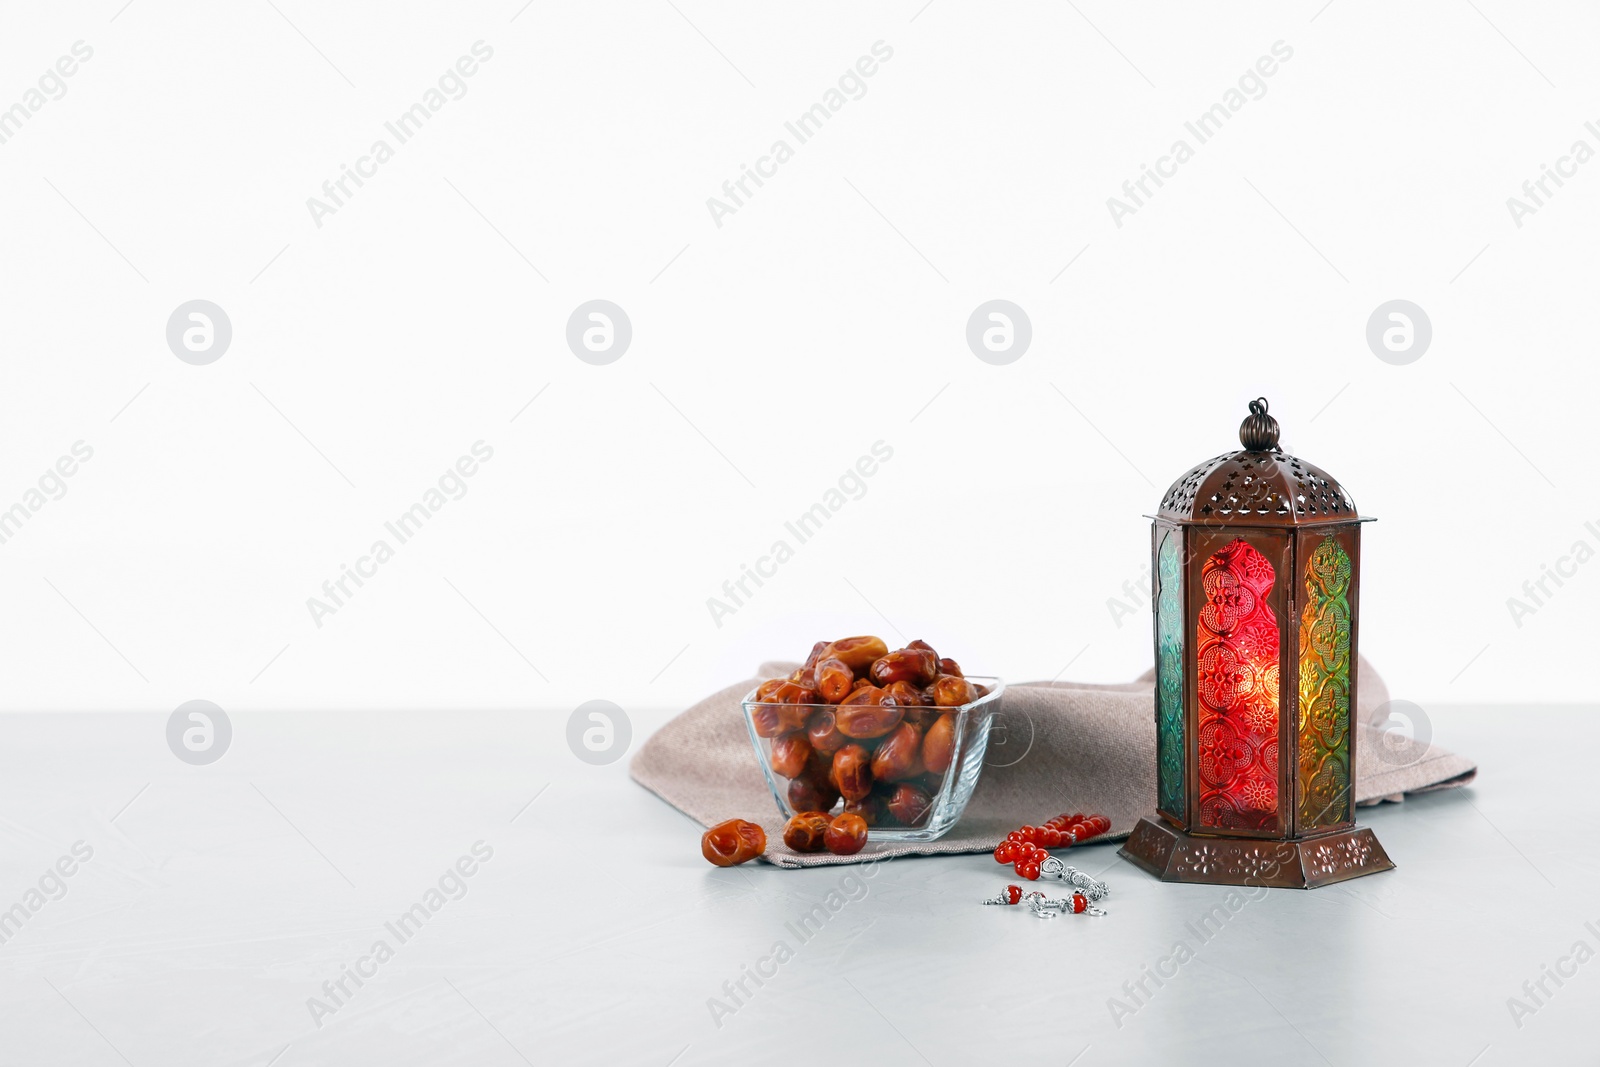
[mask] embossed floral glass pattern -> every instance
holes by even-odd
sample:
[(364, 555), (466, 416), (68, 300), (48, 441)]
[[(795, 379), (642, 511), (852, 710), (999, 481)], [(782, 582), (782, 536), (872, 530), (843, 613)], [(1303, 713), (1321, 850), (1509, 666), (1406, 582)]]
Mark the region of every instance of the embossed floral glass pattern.
[(1279, 653), (1278, 624), (1268, 599), (1276, 574), (1266, 556), (1238, 537), (1206, 561), (1200, 574), (1204, 600), (1197, 624), (1195, 665), (1197, 669), (1200, 824), (1210, 827), (1272, 831), (1278, 829)]
[(1163, 531), (1158, 556), (1158, 574), (1159, 586), (1157, 620), (1158, 659), (1157, 663), (1158, 751), (1158, 807), (1180, 818), (1187, 817), (1185, 802), (1185, 743), (1183, 705), (1183, 626), (1180, 549), (1182, 535), (1178, 530)]
[(1349, 592), (1352, 573), (1351, 559), (1332, 536), (1325, 537), (1308, 559), (1305, 580), (1305, 600), (1300, 623), (1298, 757), (1301, 788), (1298, 803), (1298, 822), (1302, 830), (1336, 825), (1350, 818), (1350, 615)]

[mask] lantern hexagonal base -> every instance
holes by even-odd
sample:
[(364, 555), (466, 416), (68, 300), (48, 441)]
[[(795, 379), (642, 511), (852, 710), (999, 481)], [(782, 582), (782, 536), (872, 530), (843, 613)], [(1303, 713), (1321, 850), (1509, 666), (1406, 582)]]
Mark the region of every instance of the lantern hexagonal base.
[(1370, 829), (1359, 827), (1299, 840), (1268, 840), (1193, 836), (1156, 819), (1142, 818), (1118, 854), (1165, 882), (1225, 885), (1260, 885), (1276, 888), (1315, 888), (1391, 869), (1395, 866)]

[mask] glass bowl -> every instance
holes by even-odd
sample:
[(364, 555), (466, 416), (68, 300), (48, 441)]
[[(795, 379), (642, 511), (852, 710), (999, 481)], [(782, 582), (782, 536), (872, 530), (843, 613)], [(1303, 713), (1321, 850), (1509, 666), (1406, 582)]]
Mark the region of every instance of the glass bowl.
[[(910, 784), (926, 793), (930, 800), (923, 815), (908, 822), (892, 818), (882, 802), (874, 804), (878, 814), (876, 822), (869, 818), (869, 841), (934, 841), (949, 831), (959, 819), (971, 797), (981, 770), (993, 720), (1005, 683), (996, 677), (968, 676), (970, 683), (988, 688), (981, 697), (958, 707), (928, 707), (907, 709), (909, 715), (920, 718), (924, 733), (940, 718), (948, 717), (953, 738), (953, 754), (945, 772), (925, 773), (887, 783), (875, 783), (874, 795), (882, 797), (889, 786)], [(792, 705), (757, 702), (754, 688), (742, 700), (745, 723), (760, 766), (779, 809), (786, 820), (805, 808), (796, 808), (790, 798), (791, 779), (778, 774), (773, 767), (773, 749), (778, 737), (764, 738), (757, 733), (757, 710), (779, 708), (797, 720), (803, 711), (808, 725), (820, 714), (837, 712), (839, 705), (825, 704)], [(831, 757), (814, 753), (806, 771), (801, 771), (800, 778), (826, 773)], [(852, 741), (873, 753), (885, 739), (881, 738)], [(844, 801), (835, 801), (832, 810), (837, 815)], [(805, 728), (783, 734), (806, 736)]]

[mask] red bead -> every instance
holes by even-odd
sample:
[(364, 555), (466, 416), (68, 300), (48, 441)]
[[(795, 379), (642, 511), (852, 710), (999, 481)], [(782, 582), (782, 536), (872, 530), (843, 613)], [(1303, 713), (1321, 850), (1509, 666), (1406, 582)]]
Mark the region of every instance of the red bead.
[(1007, 885), (1006, 890), (1009, 904), (1014, 905), (1019, 904), (1022, 894), (1021, 886), (1014, 885)]
[(1038, 863), (1029, 861), (1024, 867), (1022, 871), (1022, 876), (1030, 880), (1037, 880), (1040, 876), (1040, 867)]
[(1087, 908), (1087, 900), (1082, 894), (1074, 893), (1072, 900), (1074, 913), (1082, 913)]
[(1075, 812), (1058, 814), (1039, 825), (1028, 824), (1012, 831), (995, 851), (996, 862), (1012, 863), (1022, 877), (1030, 865), (1035, 868), (1050, 855), (1047, 849), (1069, 847), (1110, 830), (1111, 822), (1105, 816)]

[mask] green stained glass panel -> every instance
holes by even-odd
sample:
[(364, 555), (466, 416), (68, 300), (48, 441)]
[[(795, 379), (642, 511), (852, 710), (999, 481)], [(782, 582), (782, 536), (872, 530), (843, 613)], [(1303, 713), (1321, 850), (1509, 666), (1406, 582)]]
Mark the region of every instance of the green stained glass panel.
[(1332, 536), (1327, 536), (1311, 554), (1305, 571), (1305, 600), (1300, 623), (1299, 673), (1299, 783), (1298, 820), (1301, 831), (1336, 825), (1348, 820), (1351, 807), (1350, 752), (1350, 694), (1351, 626), (1349, 597), (1352, 569), (1350, 557)]

